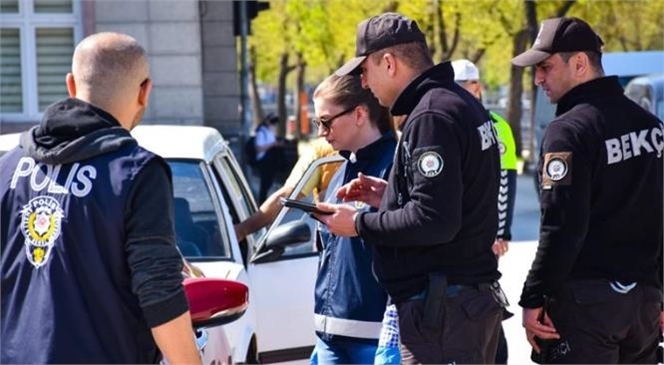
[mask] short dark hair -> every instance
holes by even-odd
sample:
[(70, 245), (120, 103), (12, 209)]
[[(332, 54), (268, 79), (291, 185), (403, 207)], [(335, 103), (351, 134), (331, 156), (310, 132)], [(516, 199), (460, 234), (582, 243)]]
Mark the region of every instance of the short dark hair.
[(430, 51), (426, 43), (420, 42), (411, 42), (397, 45), (383, 49), (370, 55), (369, 58), (373, 59), (373, 63), (378, 63), (385, 53), (389, 53), (393, 54), (397, 58), (401, 60), (412, 69), (423, 71), (432, 67), (433, 66), (433, 62)]
[(576, 51), (572, 52), (559, 52), (561, 59), (566, 63), (568, 63), (572, 56), (578, 53), (584, 53), (588, 57), (590, 66), (596, 73), (600, 75), (604, 75), (604, 72), (601, 60), (602, 58), (602, 53), (591, 51)]

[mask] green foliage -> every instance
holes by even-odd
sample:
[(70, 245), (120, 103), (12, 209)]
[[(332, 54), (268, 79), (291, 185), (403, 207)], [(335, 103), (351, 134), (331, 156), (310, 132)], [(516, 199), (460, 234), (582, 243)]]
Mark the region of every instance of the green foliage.
[(664, 50), (664, 2), (657, 0), (623, 1), (612, 1), (580, 0), (571, 10), (570, 15), (577, 16), (589, 22), (605, 42), (604, 50), (610, 52), (649, 50)]
[[(262, 11), (252, 24), (253, 34), (250, 41), (257, 51), (257, 76), (260, 81), (275, 84), (278, 72), (280, 56), (285, 52), (291, 53), (290, 62), (294, 62), (296, 52), (301, 52), (307, 64), (307, 83), (315, 85), (344, 62), (354, 56), (356, 27), (361, 20), (388, 10), (395, 10), (416, 20), (426, 34), (429, 42), (436, 50), (436, 57), (441, 57), (441, 46), (445, 41), (452, 50), (451, 59), (466, 58), (476, 61), (482, 72), (484, 81), (492, 88), (509, 82), (509, 68), (512, 55), (512, 40), (515, 34), (526, 27), (523, 0), (280, 0), (272, 0), (268, 11)], [(605, 50), (612, 51), (664, 49), (664, 29), (663, 25), (664, 1), (658, 0), (578, 0), (571, 8), (567, 15), (580, 17), (592, 24), (606, 43)], [(555, 16), (566, 0), (537, 0), (536, 5), (538, 21)], [(437, 6), (441, 11), (444, 27), (444, 32), (435, 24)], [(454, 43), (453, 34), (458, 29), (459, 34), (458, 43)]]

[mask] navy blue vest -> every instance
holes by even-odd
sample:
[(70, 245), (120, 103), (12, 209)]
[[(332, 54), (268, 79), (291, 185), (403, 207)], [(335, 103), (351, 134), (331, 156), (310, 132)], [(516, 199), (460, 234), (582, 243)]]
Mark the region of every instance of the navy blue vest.
[[(318, 225), (324, 249), (322, 253), (315, 291), (315, 328), (318, 336), (324, 339), (330, 339), (336, 336), (348, 337), (364, 341), (377, 342), (387, 301), (387, 295), (376, 279), (372, 271), (373, 252), (372, 247), (365, 243), (358, 237), (340, 237), (332, 235), (324, 225)], [(364, 149), (372, 149), (370, 157), (361, 158), (363, 150), (358, 151), (358, 160), (354, 163), (346, 161), (335, 174), (328, 187), (326, 201), (340, 204), (334, 196), (337, 189), (357, 176), (358, 172), (371, 176), (386, 178), (391, 168), (396, 142), (392, 136), (386, 136)], [(377, 210), (361, 202), (348, 202), (360, 211)]]
[(159, 361), (159, 354), (136, 297), (131, 291), (129, 270), (125, 257), (125, 210), (132, 181), (149, 160), (158, 157), (131, 142), (113, 152), (100, 155), (84, 161), (62, 165), (47, 165), (38, 163), (20, 148), (12, 150), (0, 160), (0, 200), (3, 217), (1, 231), (1, 359), (3, 363), (94, 363), (149, 363)]

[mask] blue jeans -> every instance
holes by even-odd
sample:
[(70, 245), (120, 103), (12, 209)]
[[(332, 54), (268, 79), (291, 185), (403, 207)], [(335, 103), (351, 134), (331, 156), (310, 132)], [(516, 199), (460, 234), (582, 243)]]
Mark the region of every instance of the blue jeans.
[(316, 344), (310, 359), (312, 365), (345, 364), (373, 364), (377, 348), (377, 344), (371, 344), (363, 342), (358, 342), (345, 339), (343, 340), (322, 340), (319, 338)]

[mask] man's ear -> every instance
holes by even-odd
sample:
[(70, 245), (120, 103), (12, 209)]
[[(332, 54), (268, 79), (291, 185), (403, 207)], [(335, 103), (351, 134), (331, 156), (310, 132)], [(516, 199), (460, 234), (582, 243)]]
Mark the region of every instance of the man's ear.
[(574, 70), (576, 75), (580, 77), (588, 74), (590, 65), (590, 61), (587, 54), (583, 52), (579, 52), (574, 56), (575, 66), (574, 64), (575, 69)]
[(67, 73), (66, 78), (66, 85), (69, 97), (74, 98), (76, 95), (76, 86), (74, 76), (72, 73)]
[(390, 53), (384, 53), (383, 58), (385, 65), (386, 70), (389, 76), (393, 77), (395, 75), (397, 66), (397, 59)]
[(138, 96), (138, 101), (139, 105), (141, 105), (145, 107), (147, 107), (149, 99), (149, 96), (153, 87), (151, 79), (148, 78), (141, 86)]

